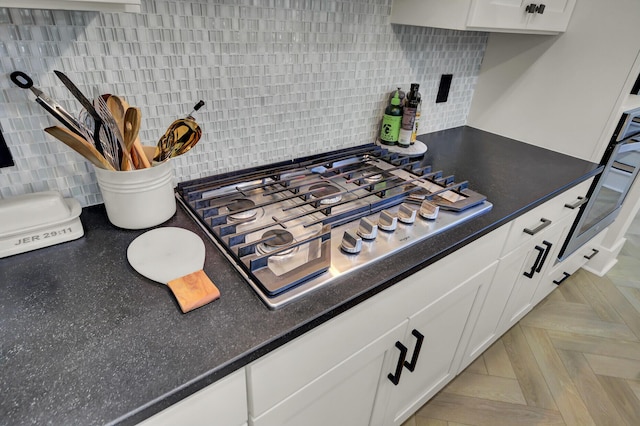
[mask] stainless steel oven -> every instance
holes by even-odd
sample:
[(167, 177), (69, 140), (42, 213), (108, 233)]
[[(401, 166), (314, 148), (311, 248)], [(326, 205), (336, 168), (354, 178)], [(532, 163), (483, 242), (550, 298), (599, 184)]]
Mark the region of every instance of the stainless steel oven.
[(613, 222), (616, 218), (628, 192), (632, 185), (640, 168), (640, 108), (624, 112), (601, 161), (604, 168), (601, 174), (596, 178), (587, 194), (587, 199), (571, 229), (568, 238), (561, 250), (559, 258), (563, 260)]

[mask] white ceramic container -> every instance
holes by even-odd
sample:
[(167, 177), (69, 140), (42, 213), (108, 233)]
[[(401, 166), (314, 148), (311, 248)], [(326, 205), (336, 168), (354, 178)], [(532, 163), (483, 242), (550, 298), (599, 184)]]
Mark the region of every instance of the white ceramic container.
[(109, 171), (104, 169), (94, 168), (109, 220), (115, 226), (127, 229), (144, 229), (158, 225), (166, 221), (176, 213), (176, 200), (174, 194), (172, 161), (168, 160), (149, 168), (127, 171)]

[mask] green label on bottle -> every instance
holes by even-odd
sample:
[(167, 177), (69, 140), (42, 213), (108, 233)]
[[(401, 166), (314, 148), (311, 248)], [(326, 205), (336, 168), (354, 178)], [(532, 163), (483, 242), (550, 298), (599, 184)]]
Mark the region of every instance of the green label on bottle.
[(383, 118), (380, 139), (386, 142), (393, 143), (397, 142), (400, 129), (402, 116), (393, 116), (385, 114)]

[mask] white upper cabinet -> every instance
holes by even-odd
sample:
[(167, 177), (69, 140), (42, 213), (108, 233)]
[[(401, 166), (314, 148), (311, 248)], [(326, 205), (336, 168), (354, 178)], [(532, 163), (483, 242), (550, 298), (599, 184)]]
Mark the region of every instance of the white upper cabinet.
[(0, 7), (37, 9), (52, 10), (60, 9), (65, 10), (90, 11), (117, 12), (132, 12), (139, 13), (141, 10), (141, 0), (0, 0)]
[(526, 1), (518, 0), (394, 0), (392, 6), (391, 23), (462, 30), (477, 30), (497, 32), (529, 33), (538, 34), (555, 34), (566, 31), (576, 0), (530, 0)]

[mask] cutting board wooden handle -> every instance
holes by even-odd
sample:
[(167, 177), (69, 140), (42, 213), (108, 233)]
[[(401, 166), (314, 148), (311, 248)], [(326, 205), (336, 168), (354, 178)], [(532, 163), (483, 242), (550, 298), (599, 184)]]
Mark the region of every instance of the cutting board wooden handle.
[(185, 313), (205, 305), (220, 297), (220, 291), (209, 278), (203, 270), (200, 270), (168, 282), (167, 284), (175, 296), (180, 306), (181, 310)]

